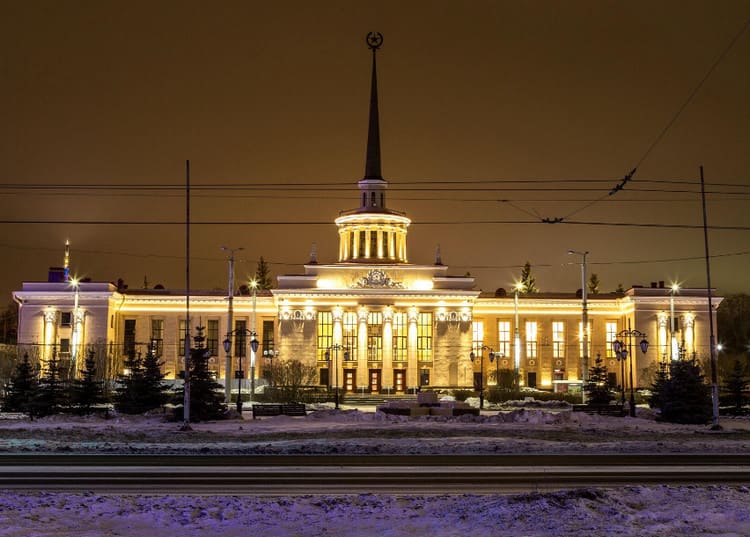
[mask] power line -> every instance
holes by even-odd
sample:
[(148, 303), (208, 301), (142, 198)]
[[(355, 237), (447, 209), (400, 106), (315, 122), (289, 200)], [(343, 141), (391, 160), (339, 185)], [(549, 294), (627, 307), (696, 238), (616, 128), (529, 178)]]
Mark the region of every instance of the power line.
[[(703, 77), (690, 93), (687, 98), (678, 109), (671, 119), (645, 151), (631, 171), (606, 195), (612, 196), (624, 188), (632, 179), (638, 168), (646, 159), (657, 145), (664, 137), (678, 119), (700, 90), (711, 75), (740, 38), (750, 26), (750, 19), (749, 17), (710, 67)], [(603, 196), (568, 214), (560, 220), (566, 219), (590, 207), (607, 196)]]
[[(7, 220), (0, 220), (0, 225), (72, 225), (155, 226), (182, 226), (185, 222), (181, 220), (150, 221), (124, 220), (120, 221), (106, 220), (69, 220), (51, 219), (39, 220), (29, 219)], [(566, 220), (560, 223), (568, 225), (606, 227), (631, 227), (677, 229), (703, 229), (703, 225), (695, 224), (673, 224), (638, 222), (570, 221)], [(267, 220), (245, 221), (224, 221), (212, 220), (198, 221), (194, 220), (190, 223), (194, 225), (217, 226), (258, 226), (315, 225), (334, 226), (330, 221), (276, 221)], [(545, 223), (538, 220), (438, 220), (432, 221), (426, 220), (411, 224), (416, 226), (435, 225), (539, 225)], [(750, 231), (750, 226), (731, 226), (711, 225), (708, 229), (719, 230)]]
[[(693, 261), (703, 261), (705, 256), (695, 256), (649, 259), (624, 259), (608, 261), (589, 261), (589, 265), (596, 266), (634, 264), (648, 264)], [(75, 254), (101, 255), (146, 258), (151, 258), (183, 260), (185, 256), (179, 255), (172, 255), (147, 253), (143, 254), (108, 250), (82, 249), (76, 248)], [(501, 265), (449, 264), (451, 268), (460, 269), (483, 270), (497, 270), (521, 268), (523, 263)], [(60, 248), (31, 247), (6, 244), (0, 244), (0, 248), (37, 251), (60, 252)], [(717, 258), (734, 257), (750, 255), (750, 251), (739, 251), (714, 254), (710, 258)], [(270, 265), (300, 267), (305, 262), (294, 262), (265, 259)], [(221, 257), (190, 257), (194, 260), (225, 263), (227, 258)], [(560, 265), (552, 263), (534, 263), (533, 268), (550, 268)], [(258, 260), (241, 259), (240, 262), (252, 263)]]

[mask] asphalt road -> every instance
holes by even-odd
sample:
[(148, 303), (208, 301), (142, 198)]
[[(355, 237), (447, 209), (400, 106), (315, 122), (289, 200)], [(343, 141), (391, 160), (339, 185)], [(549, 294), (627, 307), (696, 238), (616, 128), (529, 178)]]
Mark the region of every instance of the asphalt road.
[(369, 456), (264, 456), (41, 455), (0, 456), (0, 488), (31, 490), (94, 490), (98, 492), (121, 493), (261, 494), (272, 495), (361, 493), (365, 492), (438, 494), (447, 493), (487, 493), (544, 490), (590, 486), (610, 487), (643, 484), (750, 484), (750, 455), (657, 454), (593, 455)]

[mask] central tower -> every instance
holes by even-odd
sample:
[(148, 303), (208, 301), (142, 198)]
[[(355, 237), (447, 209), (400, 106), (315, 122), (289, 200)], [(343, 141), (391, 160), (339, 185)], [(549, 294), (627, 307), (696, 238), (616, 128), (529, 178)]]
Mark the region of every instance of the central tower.
[(338, 227), (340, 241), (339, 262), (366, 263), (407, 263), (406, 236), (410, 221), (403, 213), (386, 209), (386, 192), (388, 183), (383, 179), (381, 169), (377, 80), (376, 55), (383, 42), (382, 34), (372, 31), (365, 39), (372, 53), (372, 66), (371, 89), (365, 175), (358, 183), (360, 204), (358, 208), (342, 212), (335, 222)]

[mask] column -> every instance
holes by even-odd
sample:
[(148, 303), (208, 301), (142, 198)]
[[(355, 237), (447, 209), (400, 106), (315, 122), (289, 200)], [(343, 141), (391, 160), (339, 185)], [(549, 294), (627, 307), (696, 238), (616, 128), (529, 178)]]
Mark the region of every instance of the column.
[[(333, 348), (330, 352), (330, 361), (328, 362), (330, 387), (334, 388), (338, 385), (340, 388), (343, 375), (342, 364), (345, 350), (334, 351)], [(342, 325), (343, 311), (339, 306), (332, 309), (333, 330), (332, 337), (333, 341), (333, 345), (342, 345), (343, 339), (343, 329)]]
[(393, 309), (389, 306), (383, 310), (383, 345), (382, 368), (382, 384), (383, 388), (394, 388), (393, 369), (393, 333), (392, 329)]
[(50, 359), (52, 355), (55, 342), (55, 332), (57, 317), (57, 311), (52, 309), (44, 310), (44, 331), (43, 335), (44, 337), (44, 347), (40, 357), (46, 361)]
[(358, 308), (358, 350), (357, 361), (356, 384), (357, 390), (361, 386), (368, 386), (368, 375), (369, 374), (367, 357), (368, 351), (367, 345), (368, 341), (367, 323), (369, 311), (364, 307)]
[(407, 353), (407, 363), (406, 384), (407, 388), (413, 388), (418, 386), (417, 342), (417, 329), (418, 311), (416, 307), (411, 307), (408, 312), (408, 330)]

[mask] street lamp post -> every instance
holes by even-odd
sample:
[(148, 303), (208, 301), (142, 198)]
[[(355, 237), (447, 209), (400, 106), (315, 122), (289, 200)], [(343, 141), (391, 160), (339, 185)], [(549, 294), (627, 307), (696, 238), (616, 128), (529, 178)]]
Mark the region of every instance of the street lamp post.
[[(256, 326), (256, 296), (258, 284), (256, 278), (249, 281), (252, 292), (252, 306), (251, 329), (251, 342), (250, 365), (250, 377), (251, 385), (250, 400), (253, 400), (255, 392), (255, 372), (256, 352), (258, 348), (258, 344), (255, 330)], [(253, 345), (252, 341), (256, 343)]]
[[(587, 296), (587, 259), (588, 251), (584, 252), (569, 250), (568, 255), (581, 255), (582, 299), (582, 331), (581, 336), (582, 340), (581, 373), (582, 387), (585, 387), (588, 374), (588, 319)], [(585, 390), (582, 388), (582, 403), (586, 402)]]
[(329, 381), (330, 379), (331, 355), (330, 351), (333, 350), (334, 352), (335, 381), (335, 409), (339, 410), (339, 397), (338, 358), (338, 350), (344, 350), (344, 361), (348, 360), (349, 353), (347, 348), (340, 344), (332, 344), (325, 352), (325, 358), (329, 367)]
[[(232, 343), (231, 336), (237, 336), (249, 334), (251, 338), (250, 341), (250, 348), (253, 353), (257, 351), (259, 344), (254, 331), (243, 329), (236, 329), (228, 333), (226, 338), (223, 342), (223, 346), (227, 355), (230, 351)], [(238, 353), (237, 362), (238, 360), (238, 367), (235, 376), (238, 380), (238, 393), (236, 403), (237, 412), (241, 415), (242, 411), (242, 405), (241, 384), (244, 377), (244, 372), (242, 368), (242, 360), (241, 353)]]
[(524, 286), (522, 282), (517, 282), (514, 287), (514, 369), (514, 387), (516, 391), (520, 389), (520, 366), (521, 346), (519, 324), (519, 292), (523, 290)]
[[(222, 245), (221, 250), (229, 252), (228, 297), (228, 318), (227, 323), (228, 337), (233, 329), (233, 299), (234, 277), (234, 260), (235, 262), (234, 252), (243, 250), (243, 247), (233, 248)], [(232, 357), (231, 352), (231, 340), (229, 345), (225, 347), (225, 402), (230, 404), (231, 384), (231, 376), (230, 376)]]
[(619, 363), (620, 361), (621, 371), (621, 403), (624, 407), (625, 399), (625, 362), (628, 355), (628, 351), (621, 346), (621, 342), (616, 340), (612, 342), (612, 343), (616, 358)]
[(478, 355), (472, 351), (470, 354), (470, 358), (473, 363), (475, 359), (479, 359), (480, 365), (480, 381), (479, 385), (480, 399), (480, 410), (483, 409), (484, 401), (484, 362), (482, 354), (482, 350), (489, 350), (490, 352), (489, 356), (491, 361), (495, 359), (494, 350), (490, 347), (486, 346), (482, 346), (477, 350), (479, 351)]
[[(649, 346), (646, 334), (638, 330), (630, 328), (630, 320), (628, 320), (628, 328), (619, 332), (616, 336), (618, 338), (612, 344), (616, 355), (620, 355), (622, 360), (630, 357), (629, 370), (630, 394), (630, 416), (634, 418), (636, 414), (635, 409), (634, 385), (633, 378), (633, 364), (634, 356), (632, 352), (632, 338), (635, 337), (641, 338), (639, 345), (642, 352), (645, 354)], [(620, 338), (627, 337), (627, 346)]]

